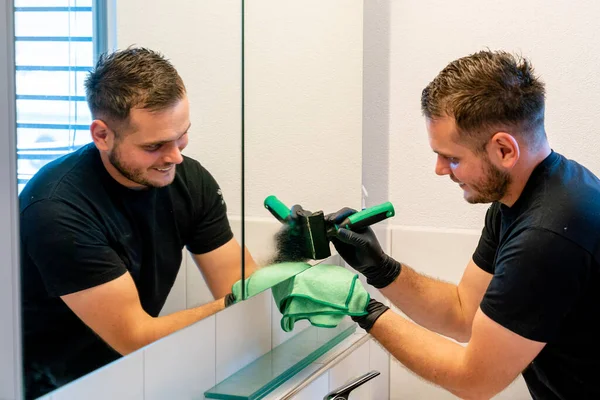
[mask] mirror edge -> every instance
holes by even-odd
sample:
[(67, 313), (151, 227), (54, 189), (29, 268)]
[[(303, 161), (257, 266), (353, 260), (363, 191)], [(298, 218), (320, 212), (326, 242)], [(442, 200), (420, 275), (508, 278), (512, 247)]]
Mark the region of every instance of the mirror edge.
[(15, 60), (14, 37), (14, 5), (13, 0), (0, 0), (0, 21), (6, 22), (0, 25), (0, 59), (6, 60), (0, 64), (0, 93), (4, 93), (0, 99), (0, 121), (3, 121), (1, 140), (3, 173), (0, 177), (0, 184), (8, 189), (0, 192), (1, 216), (5, 223), (1, 234), (5, 239), (0, 242), (0, 252), (8, 261), (8, 267), (1, 274), (7, 274), (10, 279), (0, 280), (3, 306), (0, 310), (0, 318), (3, 322), (0, 334), (0, 348), (3, 348), (2, 354), (12, 354), (12, 357), (0, 357), (0, 398), (15, 399), (22, 399), (22, 361), (20, 307), (19, 247), (18, 232), (18, 212), (16, 147), (15, 76), (14, 72)]
[(241, 223), (241, 268), (240, 274), (241, 286), (241, 299), (238, 301), (243, 301), (247, 300), (247, 295), (244, 282), (246, 278), (246, 238), (245, 221), (246, 217), (245, 202), (245, 119), (245, 84), (246, 80), (245, 59), (245, 0), (240, 0), (240, 131), (241, 147), (240, 151), (241, 161), (241, 175), (240, 180), (241, 188), (240, 199), (241, 213), (240, 217)]

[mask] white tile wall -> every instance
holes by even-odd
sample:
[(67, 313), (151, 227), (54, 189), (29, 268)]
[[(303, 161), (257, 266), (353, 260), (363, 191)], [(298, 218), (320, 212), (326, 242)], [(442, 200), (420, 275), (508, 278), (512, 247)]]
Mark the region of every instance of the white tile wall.
[(171, 335), (144, 348), (144, 376), (145, 400), (183, 399), (201, 399), (204, 392), (216, 384), (216, 373), (215, 369), (216, 355), (216, 317), (212, 316)]
[(493, 400), (531, 400), (531, 395), (530, 395), (524, 380), (521, 376), (502, 392), (493, 398)]
[(310, 384), (294, 397), (293, 400), (313, 400), (322, 399), (329, 391), (329, 373), (326, 372)]
[(218, 383), (249, 363), (271, 350), (271, 294), (269, 290), (226, 309), (216, 315), (216, 378)]
[(118, 399), (129, 400), (144, 400), (144, 351), (140, 350), (126, 357), (105, 366), (67, 385), (52, 393), (52, 400), (77, 400), (81, 399), (92, 400)]
[(449, 231), (412, 228), (392, 227), (391, 234), (392, 243), (390, 255), (397, 260), (406, 263), (416, 270), (434, 277), (448, 281), (458, 283), (478, 243), (480, 231), (472, 230), (459, 230)]
[[(341, 362), (329, 370), (329, 391), (337, 389), (349, 381), (362, 375), (370, 371), (370, 343), (368, 342), (362, 345)], [(353, 390), (350, 396), (350, 400), (369, 400), (373, 398), (371, 395), (371, 386), (374, 381), (379, 383), (381, 376), (377, 376), (372, 380)]]
[(370, 369), (381, 372), (379, 376), (373, 379), (373, 382), (371, 386), (371, 399), (376, 400), (389, 398), (390, 378), (390, 363), (391, 359), (389, 354), (379, 343), (374, 340), (369, 341), (370, 360)]
[[(272, 392), (267, 395), (263, 400), (276, 400), (280, 399), (291, 391), (300, 382), (307, 378), (319, 369), (320, 365), (313, 363), (305, 368), (294, 376), (294, 379), (286, 381), (280, 386)], [(324, 382), (328, 385), (328, 380)], [(295, 400), (298, 398), (296, 395), (294, 399)], [(318, 397), (314, 397), (315, 399), (320, 398)], [(324, 396), (319, 397), (321, 398)]]

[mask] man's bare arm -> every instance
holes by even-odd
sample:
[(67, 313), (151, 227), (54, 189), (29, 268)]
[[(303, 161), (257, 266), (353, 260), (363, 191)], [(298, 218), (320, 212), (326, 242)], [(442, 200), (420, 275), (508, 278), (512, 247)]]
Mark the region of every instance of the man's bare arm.
[(414, 321), (420, 325), (434, 331), (462, 342), (468, 341), (471, 335), (471, 327), (475, 313), (491, 280), (492, 275), (482, 270), (471, 260), (468, 265), (459, 284), (457, 285), (441, 281), (416, 272), (403, 263), (400, 275), (394, 282), (381, 290), (382, 294)]
[(60, 297), (74, 313), (109, 345), (122, 355), (128, 354), (157, 340), (216, 313), (225, 308), (225, 302), (222, 298), (213, 302), (191, 309), (180, 311), (166, 316), (152, 317), (143, 310), (136, 287), (130, 274), (126, 273), (118, 278), (92, 288)]
[(467, 345), (463, 346), (422, 327), (389, 310), (379, 317), (369, 332), (382, 345), (399, 361), (409, 369), (428, 381), (440, 386), (463, 399), (489, 399), (510, 385), (543, 348), (545, 343), (533, 341), (518, 335), (493, 321), (478, 309), (473, 320), (472, 337)]
[[(241, 279), (241, 247), (235, 239), (231, 239), (230, 241), (218, 248), (210, 252), (203, 254), (192, 254), (192, 258), (200, 270), (214, 298), (220, 298), (231, 292), (233, 283)], [(247, 279), (256, 269), (256, 264), (248, 250), (245, 248), (245, 273)]]

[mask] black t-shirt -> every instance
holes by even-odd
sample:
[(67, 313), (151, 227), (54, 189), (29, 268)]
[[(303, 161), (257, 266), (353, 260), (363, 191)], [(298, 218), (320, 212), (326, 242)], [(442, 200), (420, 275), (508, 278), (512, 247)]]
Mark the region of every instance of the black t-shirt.
[(511, 208), (496, 202), (487, 211), (485, 226), (473, 259), (477, 266), (494, 275), (481, 303), (481, 309), (487, 316), (508, 329), (526, 338), (547, 344), (522, 374), (534, 399), (600, 399), (600, 386), (597, 380), (600, 372), (600, 344), (595, 326), (600, 305), (600, 180), (583, 166), (553, 151), (533, 172), (517, 202)]
[(25, 370), (28, 393), (42, 392), (62, 385), (118, 358), (118, 354), (106, 344), (73, 313), (59, 297), (113, 280), (127, 272), (131, 274), (137, 288), (143, 309), (155, 318), (163, 306), (180, 268), (183, 246), (195, 254), (207, 253), (228, 242), (233, 236), (226, 214), (226, 206), (217, 183), (207, 170), (196, 161), (187, 157), (177, 166), (174, 182), (166, 187), (143, 190), (131, 190), (117, 183), (107, 172), (94, 145), (90, 144), (45, 166), (28, 183), (20, 195), (20, 215), (22, 302)]

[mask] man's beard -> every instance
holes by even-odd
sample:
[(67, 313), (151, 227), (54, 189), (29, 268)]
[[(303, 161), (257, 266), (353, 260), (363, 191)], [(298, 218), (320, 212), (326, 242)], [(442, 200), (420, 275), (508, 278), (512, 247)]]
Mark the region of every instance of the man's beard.
[(484, 160), (484, 164), (487, 171), (484, 180), (478, 183), (469, 184), (474, 191), (473, 195), (465, 198), (467, 202), (471, 204), (488, 203), (501, 200), (505, 196), (512, 181), (510, 174), (501, 170), (495, 166), (486, 158)]
[(116, 169), (126, 178), (131, 181), (144, 186), (149, 187), (155, 187), (157, 188), (165, 185), (158, 185), (147, 179), (144, 175), (144, 171), (140, 169), (130, 168), (123, 162), (120, 154), (118, 144), (113, 150), (108, 153), (108, 157), (109, 161), (113, 166)]

